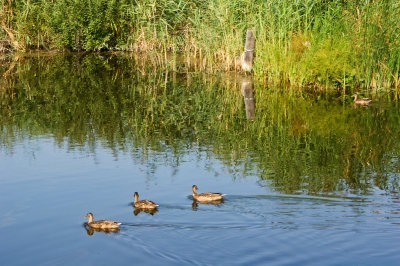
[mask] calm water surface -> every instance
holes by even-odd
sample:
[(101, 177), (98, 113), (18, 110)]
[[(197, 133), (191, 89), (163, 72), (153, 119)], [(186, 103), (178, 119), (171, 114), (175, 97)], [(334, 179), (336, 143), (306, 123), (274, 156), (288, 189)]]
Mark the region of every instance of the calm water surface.
[[(165, 83), (164, 88), (171, 86), (171, 96), (154, 96), (154, 92), (146, 93), (136, 84), (144, 84), (138, 79), (115, 85), (117, 89), (90, 95), (90, 87), (98, 91), (125, 76), (106, 75), (95, 77), (92, 62), (89, 72), (95, 80), (71, 91), (71, 87), (82, 82), (62, 81), (76, 69), (75, 60), (59, 59), (63, 66), (71, 64), (72, 69), (51, 74), (38, 83), (30, 71), (37, 73), (48, 67), (28, 60), (29, 69), (11, 78), (13, 91), (8, 87), (2, 95), (2, 132), (0, 155), (0, 265), (123, 265), (135, 263), (142, 265), (400, 265), (400, 219), (398, 125), (398, 108), (393, 101), (365, 108), (353, 108), (350, 102), (327, 104), (308, 99), (301, 103), (284, 105), (276, 116), (271, 113), (264, 117), (258, 111), (252, 121), (246, 119), (245, 103), (239, 90), (230, 92), (238, 95), (238, 102), (219, 111), (209, 104), (206, 97), (188, 90), (184, 82)], [(95, 218), (116, 220), (122, 223), (118, 233), (92, 232), (85, 229), (85, 214), (92, 211)], [(220, 204), (193, 204), (190, 189), (195, 183), (200, 191), (213, 191), (227, 193), (225, 201)], [(144, 199), (151, 199), (160, 205), (156, 214), (136, 213), (132, 205), (135, 190)], [(331, 116), (331, 131), (325, 133), (318, 123), (326, 123), (316, 117), (319, 113), (326, 117), (328, 113), (340, 114), (341, 125)], [(87, 91), (77, 98), (61, 98), (62, 93), (73, 95), (82, 91)], [(312, 114), (298, 118), (302, 105)], [(209, 98), (218, 102), (218, 90), (211, 90)], [(279, 112), (294, 113), (285, 117), (278, 123)], [(118, 65), (112, 65), (110, 72), (122, 71)], [(206, 83), (195, 89), (205, 91), (210, 85)], [(30, 96), (25, 94), (28, 87), (37, 92)], [(189, 104), (178, 97), (183, 94), (185, 99), (192, 97)], [(369, 149), (377, 143), (381, 143), (381, 148)], [(187, 111), (188, 118), (178, 118)], [(53, 90), (49, 95), (38, 93)], [(205, 118), (209, 109), (214, 113)], [(371, 143), (361, 142), (370, 138)], [(263, 123), (269, 126), (257, 128)]]

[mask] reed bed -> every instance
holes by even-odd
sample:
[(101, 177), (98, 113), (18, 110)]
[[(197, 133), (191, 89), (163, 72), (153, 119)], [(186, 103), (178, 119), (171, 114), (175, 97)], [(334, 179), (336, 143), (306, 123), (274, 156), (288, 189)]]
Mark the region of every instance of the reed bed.
[(379, 1), (365, 0), (348, 1), (330, 0), (235, 0), (231, 1), (221, 0), (202, 1), (196, 0), (62, 0), (56, 1), (34, 0), (2, 0), (0, 14), (2, 31), (0, 35), (0, 51), (14, 50), (27, 51), (34, 49), (84, 51), (118, 50), (158, 54), (152, 62), (156, 67), (173, 68), (170, 55), (183, 57), (186, 71), (205, 71), (210, 72), (235, 70), (235, 59), (243, 50), (246, 29), (253, 29), (256, 36), (256, 56), (254, 64), (254, 77), (267, 83), (280, 85), (285, 84), (292, 87), (337, 88), (344, 90), (348, 87), (379, 90), (384, 89), (400, 91), (400, 25), (398, 21), (400, 14), (400, 2), (396, 0)]

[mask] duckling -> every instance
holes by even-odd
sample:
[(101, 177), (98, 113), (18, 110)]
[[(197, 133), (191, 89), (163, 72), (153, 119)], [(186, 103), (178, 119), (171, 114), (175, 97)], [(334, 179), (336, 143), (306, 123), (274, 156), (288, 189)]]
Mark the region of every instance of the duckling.
[(369, 104), (372, 100), (368, 98), (362, 98), (358, 99), (358, 95), (356, 94), (354, 94), (350, 97), (354, 97), (354, 102), (355, 104), (364, 105), (369, 105)]
[(135, 200), (134, 202), (134, 206), (135, 208), (146, 209), (154, 209), (158, 206), (155, 202), (148, 200), (139, 200), (139, 196), (138, 192), (135, 192), (134, 195)]
[(210, 192), (204, 192), (200, 194), (197, 194), (197, 189), (199, 188), (195, 185), (193, 185), (192, 188), (192, 193), (193, 199), (198, 201), (200, 202), (204, 202), (221, 200), (223, 196), (227, 195), (225, 194)]
[(85, 217), (86, 218), (90, 219), (89, 220), (87, 224), (91, 227), (101, 229), (113, 229), (118, 228), (121, 223), (114, 221), (105, 220), (93, 221), (94, 217), (92, 213), (88, 213)]

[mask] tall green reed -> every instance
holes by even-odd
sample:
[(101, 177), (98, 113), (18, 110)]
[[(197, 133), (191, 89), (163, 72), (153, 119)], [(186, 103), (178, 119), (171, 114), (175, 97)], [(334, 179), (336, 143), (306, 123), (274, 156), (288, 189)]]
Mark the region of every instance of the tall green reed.
[[(228, 1), (224, 0), (203, 1), (195, 0), (118, 0), (66, 0), (52, 1), (38, 0), (32, 1), (23, 0), (9, 1), (3, 0), (2, 5), (1, 16), (10, 32), (15, 32), (15, 50), (36, 49), (56, 49), (77, 51), (122, 50), (157, 54), (157, 65), (164, 67), (176, 66), (176, 61), (167, 54), (183, 56), (186, 65), (183, 69), (209, 72), (222, 71), (233, 71), (235, 67), (235, 59), (243, 50), (246, 29), (253, 29), (256, 37), (256, 56), (254, 64), (254, 75), (256, 79), (275, 84), (286, 84), (294, 87), (339, 88), (345, 91), (347, 87), (378, 90), (393, 88), (400, 92), (399, 72), (400, 68), (400, 27), (397, 20), (400, 15), (400, 5), (397, 0), (377, 1), (364, 0), (352, 1), (314, 0), (257, 0), (253, 1), (241, 0)], [(3, 32), (4, 39), (11, 35)]]

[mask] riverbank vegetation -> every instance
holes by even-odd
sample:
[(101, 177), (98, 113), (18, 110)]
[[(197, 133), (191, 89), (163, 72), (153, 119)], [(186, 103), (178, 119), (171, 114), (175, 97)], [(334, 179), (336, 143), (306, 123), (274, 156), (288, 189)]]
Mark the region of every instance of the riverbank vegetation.
[[(319, 92), (308, 94), (303, 92), (300, 97), (291, 97), (277, 89), (266, 89), (256, 83), (254, 95), (257, 104), (253, 121), (246, 119), (245, 103), (234, 76), (206, 75), (197, 73), (181, 74), (174, 72), (151, 72), (152, 68), (146, 69), (140, 61), (121, 56), (102, 54), (76, 55), (68, 57), (58, 56), (25, 58), (16, 64), (9, 75), (0, 81), (0, 150), (12, 156), (14, 146), (34, 142), (36, 137), (46, 136), (54, 140), (54, 145), (88, 154), (96, 154), (96, 150), (100, 145), (116, 154), (120, 152), (131, 154), (133, 160), (146, 166), (151, 173), (159, 165), (175, 166), (187, 159), (185, 153), (198, 150), (198, 156), (206, 156), (210, 163), (215, 159), (221, 161), (234, 179), (255, 175), (278, 191), (286, 193), (337, 195), (336, 193), (369, 195), (370, 190), (379, 188), (387, 192), (399, 189), (400, 117), (398, 102), (393, 102), (387, 93), (380, 95), (380, 101), (369, 107), (354, 108), (349, 98), (340, 98), (340, 91), (335, 95)], [(38, 149), (36, 144), (28, 144), (27, 148)]]
[(397, 20), (400, 16), (400, 3), (396, 0), (379, 1), (367, 0), (348, 1), (334, 0), (235, 0), (231, 1), (215, 0), (210, 1), (186, 0), (61, 0), (54, 1), (33, 0), (3, 0), (0, 13), (1, 24), (0, 43), (1, 51), (29, 51), (35, 49), (67, 51), (86, 51), (119, 50), (147, 53), (155, 53), (158, 59), (151, 61), (158, 66), (166, 68), (175, 63), (166, 54), (179, 55), (184, 58), (184, 71), (231, 71), (235, 69), (235, 58), (243, 52), (244, 39), (247, 28), (253, 29), (256, 37), (256, 56), (254, 64), (254, 77), (266, 83), (280, 85), (284, 84), (296, 87), (339, 88), (346, 90), (348, 86), (366, 89), (394, 89), (400, 92), (400, 24)]

